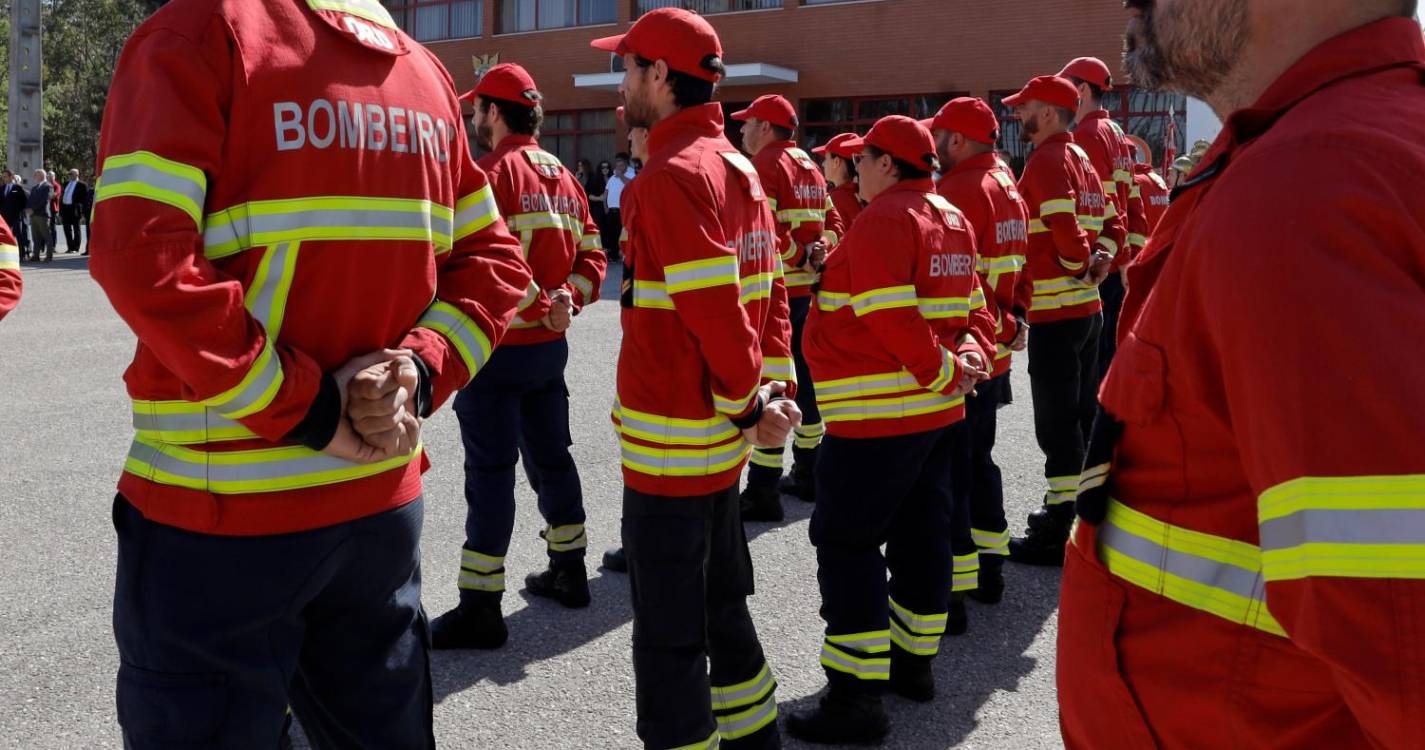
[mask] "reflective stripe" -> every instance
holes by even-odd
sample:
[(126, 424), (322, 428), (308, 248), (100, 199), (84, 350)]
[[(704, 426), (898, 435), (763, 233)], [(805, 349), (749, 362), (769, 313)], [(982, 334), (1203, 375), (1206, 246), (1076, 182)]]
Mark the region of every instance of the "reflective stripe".
[(712, 448), (702, 449), (681, 449), (648, 447), (621, 438), (622, 463), (625, 467), (651, 476), (711, 476), (736, 468), (748, 454), (750, 446), (743, 440)]
[(549, 552), (566, 552), (587, 548), (587, 539), (584, 524), (571, 524), (562, 526), (547, 526), (539, 535), (546, 540)]
[(801, 449), (808, 450), (817, 448), (826, 433), (826, 422), (818, 421), (813, 423), (805, 423), (794, 429), (794, 447)]
[(359, 17), (390, 29), (398, 28), (386, 9), (374, 0), (307, 0), (308, 5), (313, 9), (340, 12)]
[(784, 450), (782, 447), (772, 448), (763, 448), (759, 447), (752, 450), (750, 457), (750, 463), (759, 466), (772, 469), (782, 469), (784, 465)]
[(0, 270), (18, 270), (20, 267), (20, 257), (18, 248), (14, 245), (4, 244), (0, 244)]
[(930, 657), (938, 653), (941, 638), (941, 634), (924, 635), (916, 635), (909, 632), (898, 622), (892, 619), (890, 626), (891, 641), (899, 648), (914, 655)]
[(662, 309), (671, 310), (675, 309), (675, 305), (663, 282), (634, 280), (633, 297), (634, 306), (639, 308)]
[(776, 211), (776, 219), (778, 223), (791, 224), (795, 227), (803, 223), (824, 222), (825, 218), (825, 209), (805, 208), (796, 209), (785, 209)]
[(356, 464), (297, 446), (226, 452), (205, 452), (135, 437), (124, 470), (152, 482), (219, 494), (240, 494), (283, 491), (335, 484), (377, 475), (406, 465), (420, 454), (420, 445), (409, 454), (373, 464)]
[(95, 204), (117, 197), (139, 197), (168, 205), (182, 211), (192, 219), (197, 230), (203, 231), (203, 210), (206, 198), (206, 175), (197, 167), (170, 160), (147, 151), (137, 151), (105, 158), (96, 188)]
[(416, 326), (434, 330), (444, 335), (456, 349), (468, 372), (471, 381), (489, 359), (492, 348), (489, 338), (472, 319), (452, 305), (436, 299), (418, 321)]
[(794, 364), (791, 358), (783, 357), (764, 357), (762, 373), (763, 378), (791, 382), (796, 382), (796, 376)]
[(601, 236), (597, 234), (589, 234), (582, 237), (579, 243), (579, 249), (582, 251), (603, 251), (603, 246)]
[(915, 613), (901, 605), (892, 598), (888, 600), (892, 612), (909, 631), (918, 634), (938, 634), (944, 632), (947, 622), (947, 613), (939, 613), (924, 615)]
[(1127, 237), (1128, 244), (1132, 247), (1141, 248), (1145, 246), (1148, 239), (1146, 235), (1131, 233)]
[(760, 385), (754, 385), (753, 389), (744, 397), (740, 399), (731, 399), (714, 392), (712, 393), (715, 410), (730, 415), (740, 415), (747, 411), (757, 395)]
[(740, 302), (744, 305), (755, 300), (770, 298), (775, 282), (775, 273), (769, 272), (743, 277), (740, 281), (741, 291)]
[(918, 381), (908, 371), (902, 370), (896, 373), (884, 373), (867, 375), (815, 383), (817, 401), (818, 405), (844, 399), (898, 393), (921, 388)]
[(1028, 226), (1028, 233), (1033, 234), (1046, 233), (1051, 231), (1047, 224), (1040, 219), (1031, 219)]
[(746, 710), (736, 713), (717, 716), (719, 731), (722, 739), (731, 741), (752, 735), (773, 723), (779, 714), (776, 702), (770, 697)]
[(1105, 521), (1098, 527), (1099, 557), (1109, 572), (1131, 583), (1188, 607), (1276, 635), (1285, 636), (1285, 632), (1267, 609), (1260, 551), (1251, 544), (1168, 525), (1111, 498)]
[(1109, 253), (1110, 256), (1116, 256), (1120, 248), (1114, 240), (1101, 236), (1096, 239), (1096, 244), (1100, 246)]
[(204, 232), (205, 257), (215, 259), (230, 256), (251, 248), (285, 242), (312, 241), (405, 240), (431, 243), (440, 251), (451, 247), (452, 214), (450, 209), (427, 200), (346, 196), (333, 196), (243, 203), (208, 215)]
[(826, 312), (834, 312), (852, 303), (850, 294), (830, 292), (823, 290), (817, 293), (817, 304), (819, 309)]
[[(1080, 215), (1077, 216), (1077, 222), (1081, 228), (1086, 231), (1101, 232), (1104, 228), (1106, 218), (1111, 218), (1116, 214), (1108, 213), (1104, 216)], [(1109, 203), (1110, 209), (1113, 207)]]
[(664, 268), (665, 284), (670, 295), (724, 285), (736, 285), (739, 281), (737, 256), (728, 255), (671, 265)]
[(720, 735), (716, 729), (714, 732), (707, 740), (700, 741), (670, 749), (671, 750), (714, 750), (720, 746)]
[(942, 361), (940, 372), (936, 379), (929, 385), (927, 389), (934, 392), (942, 392), (956, 380), (959, 362), (956, 356), (942, 346), (940, 350)]
[(839, 646), (856, 650), (865, 653), (884, 653), (889, 651), (889, 632), (884, 630), (847, 634), (829, 634), (825, 636), (825, 641)]
[(466, 549), (462, 549), (461, 567), (471, 571), (482, 573), (492, 573), (503, 569), (505, 557), (489, 555)]
[(726, 417), (720, 416), (700, 420), (665, 417), (628, 409), (615, 402), (612, 415), (617, 424), (617, 429), (621, 434), (665, 445), (704, 446), (721, 444), (737, 436), (740, 432)]
[(1054, 505), (1072, 502), (1077, 498), (1079, 485), (1081, 478), (1079, 474), (1054, 477), (1045, 477), (1048, 484), (1048, 492), (1046, 496), (1046, 504)]
[(987, 303), (983, 285), (974, 287), (970, 300), (970, 311), (979, 310), (987, 307)]
[(133, 400), (132, 405), (132, 424), (138, 436), (148, 442), (186, 445), (236, 440), (257, 439), (257, 435), (239, 422), (223, 417), (213, 410), (200, 403), (185, 401), (157, 401)]
[(1111, 464), (1104, 463), (1084, 470), (1079, 479), (1077, 489), (1080, 493), (1103, 486), (1106, 482), (1110, 472)]
[(242, 380), (238, 384), (226, 391), (203, 401), (204, 405), (214, 408), (221, 416), (231, 419), (238, 419), (258, 413), (270, 405), (285, 379), (280, 359), (272, 343), (272, 339), (269, 335), (264, 342), (262, 350), (252, 364)]
[(978, 574), (980, 567), (978, 551), (965, 555), (953, 556), (952, 579), (952, 591), (956, 592), (972, 590), (978, 587)]
[(1100, 299), (1097, 287), (1085, 284), (1074, 277), (1066, 277), (1032, 281), (1033, 287), (1031, 310), (1036, 311), (1059, 309), (1080, 304), (1091, 303)]
[(538, 300), (541, 292), (541, 288), (532, 279), (527, 286), (525, 295), (517, 304), (516, 308), (517, 312), (522, 312), (533, 304)]
[(1072, 199), (1066, 198), (1046, 201), (1042, 203), (1039, 209), (1039, 215), (1042, 217), (1057, 214), (1075, 214), (1076, 210), (1076, 202)]
[(994, 532), (971, 528), (972, 538), (982, 554), (1008, 555), (1008, 544), (1010, 537), (1009, 530)]
[(492, 188), (488, 184), (475, 192), (457, 200), (453, 216), (453, 226), (450, 237), (452, 241), (457, 241), (484, 229), (497, 221), (500, 217)]
[(792, 288), (810, 286), (816, 283), (817, 278), (815, 274), (814, 274), (798, 268), (794, 269), (787, 269), (785, 273), (785, 283), (787, 287)]
[(889, 680), (890, 672), (890, 657), (857, 658), (846, 653), (824, 641), (820, 659), (820, 663), (825, 667), (848, 674), (863, 680)]
[(507, 219), (507, 227), (513, 232), (521, 232), (542, 229), (556, 229), (571, 232), (577, 238), (583, 230), (584, 221), (574, 216), (552, 212), (535, 212), (511, 215)]
[(567, 277), (566, 282), (578, 290), (585, 300), (590, 300), (593, 296), (595, 285), (594, 281), (580, 274), (574, 273)]
[(949, 410), (964, 405), (964, 396), (951, 398), (943, 394), (926, 392), (912, 396), (838, 402), (819, 406), (823, 419), (828, 422), (861, 421), (873, 419), (898, 419)]
[(851, 297), (851, 303), (857, 316), (862, 316), (880, 310), (907, 307), (914, 307), (918, 305), (918, 300), (915, 288), (912, 284), (871, 290)]
[(1274, 486), (1261, 494), (1258, 505), (1263, 564), (1267, 581), (1293, 580), (1315, 576), (1362, 578), (1425, 579), (1425, 475), (1302, 478)]
[(765, 661), (758, 674), (749, 680), (724, 687), (713, 686), (711, 690), (712, 698), (712, 707), (714, 711), (724, 711), (752, 705), (761, 702), (776, 688), (776, 683)]
[(251, 286), (245, 293), (245, 305), (251, 314), (262, 324), (267, 336), (272, 339), (277, 339), (285, 318), (285, 311), (295, 270), (299, 243), (284, 243), (268, 248), (259, 264)]
[[(972, 303), (970, 298), (917, 298), (917, 304), (922, 317), (928, 320), (956, 318), (963, 318), (968, 316)], [(981, 295), (980, 303), (983, 307), (983, 299)]]
[(1101, 186), (1104, 193), (1106, 195), (1116, 194), (1118, 187), (1117, 181), (1113, 179), (1102, 180)]
[(457, 585), (460, 589), (491, 592), (501, 592), (505, 590), (505, 572), (484, 574), (462, 569), (459, 574)]

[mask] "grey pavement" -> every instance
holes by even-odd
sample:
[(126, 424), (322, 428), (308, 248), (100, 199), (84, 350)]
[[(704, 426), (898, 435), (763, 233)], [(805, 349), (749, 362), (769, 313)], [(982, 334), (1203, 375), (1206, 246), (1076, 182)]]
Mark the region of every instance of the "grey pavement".
[[(110, 515), (115, 482), (131, 436), (122, 375), (135, 341), (88, 275), (82, 257), (58, 255), (51, 266), (25, 265), (25, 296), (19, 308), (0, 324), (0, 437), (0, 743), (3, 748), (120, 748), (112, 690), (117, 661), (109, 619), (116, 550)], [(511, 642), (499, 652), (444, 652), (434, 655), (435, 726), (442, 748), (636, 748), (630, 643), (631, 614), (625, 577), (595, 568), (602, 549), (617, 545), (621, 480), (609, 418), (619, 335), (617, 304), (601, 301), (575, 319), (567, 377), (572, 397), (571, 426), (588, 509), (593, 606), (572, 612), (522, 593), (523, 577), (543, 565), (542, 522), (521, 472), (518, 494), (520, 507), (507, 564), (511, 589), (504, 600)], [(909, 750), (1059, 748), (1053, 680), (1058, 571), (1010, 566), (1006, 601), (993, 608), (971, 603), (970, 634), (945, 640), (936, 668), (940, 697), (924, 706), (888, 698), (895, 729), (885, 747)], [(806, 538), (810, 506), (789, 499), (784, 524), (749, 524), (758, 590), (750, 605), (775, 676), (782, 713), (813, 704), (825, 681), (817, 661), (821, 634), (814, 553)], [(429, 421), (423, 435), (434, 467), (427, 475), (423, 552), (426, 608), (433, 617), (453, 605), (464, 512), (460, 442), (454, 416), (444, 409)], [(997, 457), (1004, 470), (1011, 526), (1016, 532), (1041, 495), (1041, 455), (1033, 440), (1028, 383), (1020, 363), (1013, 383), (1018, 402), (1002, 411)], [(617, 294), (611, 279), (605, 296)]]

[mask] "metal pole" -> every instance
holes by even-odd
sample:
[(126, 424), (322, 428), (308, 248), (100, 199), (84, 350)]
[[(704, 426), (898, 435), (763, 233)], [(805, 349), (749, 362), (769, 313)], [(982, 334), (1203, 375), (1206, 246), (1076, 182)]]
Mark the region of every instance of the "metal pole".
[(42, 75), (42, 54), (40, 0), (11, 0), (10, 66), (9, 70), (7, 167), (28, 182), (35, 169), (43, 168)]

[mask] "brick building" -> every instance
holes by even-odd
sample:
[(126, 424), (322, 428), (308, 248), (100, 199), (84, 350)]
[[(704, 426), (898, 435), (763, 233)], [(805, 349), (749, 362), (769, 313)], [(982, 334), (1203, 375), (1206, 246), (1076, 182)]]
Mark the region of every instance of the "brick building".
[[(1053, 73), (1074, 56), (1093, 55), (1118, 65), (1126, 16), (1118, 0), (658, 0), (383, 0), (399, 24), (443, 59), (461, 91), (473, 87), (478, 71), (495, 62), (518, 62), (531, 72), (547, 99), (543, 146), (571, 164), (576, 158), (608, 159), (626, 143), (614, 116), (621, 63), (587, 45), (591, 39), (623, 32), (643, 11), (676, 4), (705, 14), (721, 35), (729, 71), (718, 98), (730, 109), (765, 93), (783, 94), (798, 107), (803, 125), (801, 140), (812, 146), (843, 130), (865, 131), (877, 118), (891, 113), (928, 117), (947, 99), (962, 95), (983, 96), (994, 105), (1034, 75)], [(1160, 158), (1170, 108), (1178, 118), (1179, 151), (1185, 131), (1186, 103), (1182, 97), (1127, 90), (1111, 95), (1110, 107), (1121, 122), (1152, 145)], [(1015, 158), (1024, 154), (1017, 127), (1001, 108), (1004, 136), (1001, 147)]]

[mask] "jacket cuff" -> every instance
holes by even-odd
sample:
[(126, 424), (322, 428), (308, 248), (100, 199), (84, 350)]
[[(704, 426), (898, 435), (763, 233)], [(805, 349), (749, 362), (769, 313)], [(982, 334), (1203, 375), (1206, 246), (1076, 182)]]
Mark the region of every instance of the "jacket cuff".
[(765, 410), (767, 404), (760, 392), (755, 398), (751, 409), (743, 416), (736, 418), (731, 418), (732, 423), (740, 430), (746, 430), (755, 426), (760, 420)]
[(418, 371), (419, 377), (417, 391), (415, 395), (416, 413), (422, 419), (428, 418), (434, 410), (433, 389), (433, 380), (431, 370), (428, 364), (418, 356), (413, 356), (412, 359)]
[(341, 412), (341, 395), (332, 375), (328, 373), (323, 375), (320, 381), (317, 394), (304, 418), (286, 436), (287, 440), (295, 441), (314, 451), (322, 451), (330, 444), (343, 416)]

